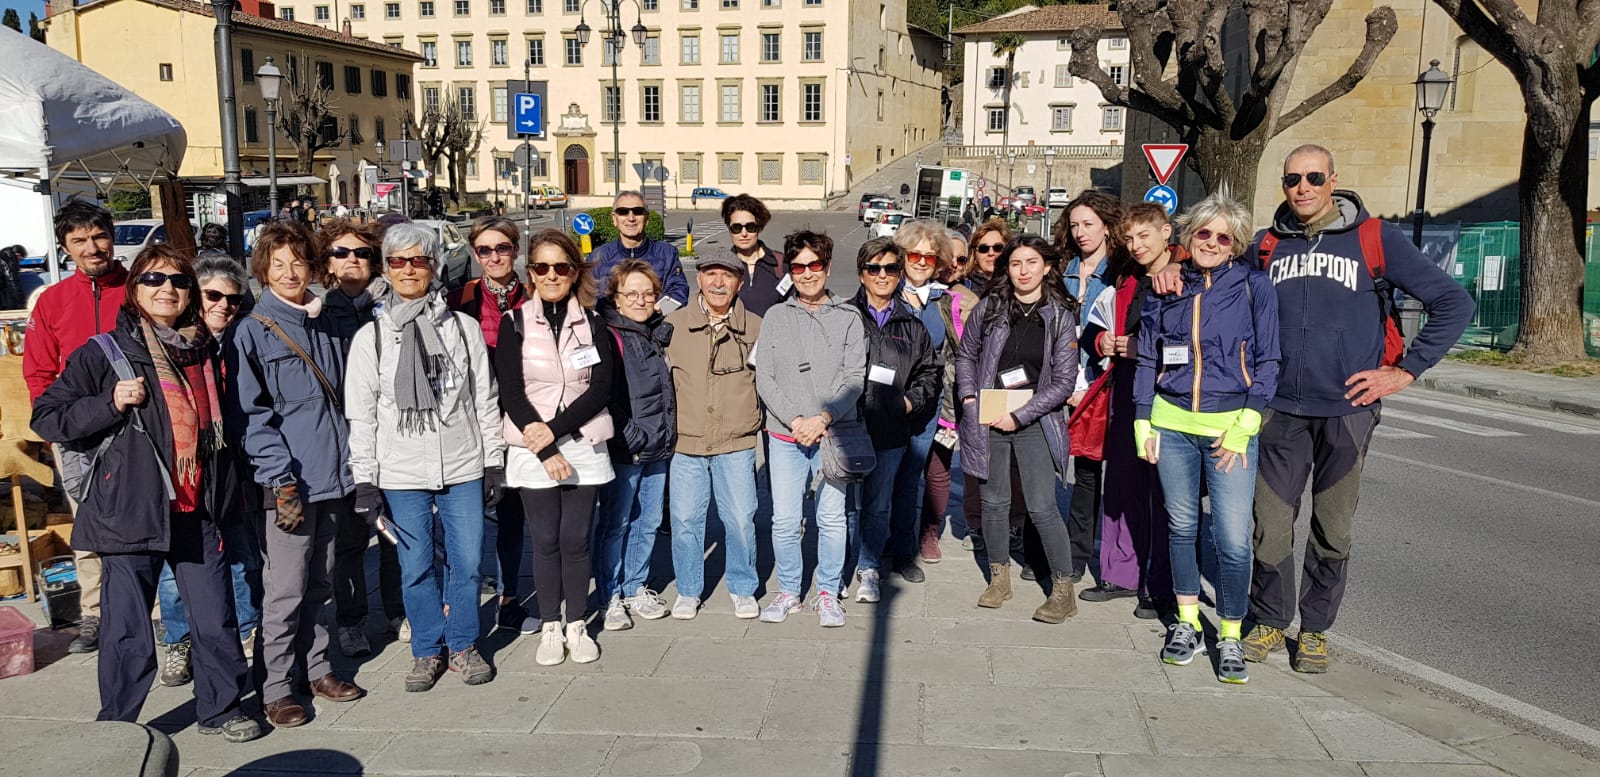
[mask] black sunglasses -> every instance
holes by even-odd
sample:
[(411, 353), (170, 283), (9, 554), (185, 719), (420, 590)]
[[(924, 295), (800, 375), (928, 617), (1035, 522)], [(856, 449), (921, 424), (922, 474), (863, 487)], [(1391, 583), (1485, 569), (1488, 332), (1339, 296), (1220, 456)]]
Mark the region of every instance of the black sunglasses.
[(733, 235), (737, 235), (743, 232), (748, 232), (752, 234), (756, 234), (760, 232), (760, 228), (755, 222), (749, 223), (728, 223), (728, 232)]
[[(1304, 177), (1311, 185), (1320, 187), (1326, 183), (1328, 175), (1322, 172), (1311, 172), (1304, 174)], [(1283, 175), (1282, 180), (1282, 184), (1284, 188), (1292, 188), (1298, 186), (1302, 179), (1302, 174), (1298, 173), (1288, 173)]]
[(807, 263), (796, 262), (788, 264), (791, 275), (800, 275), (804, 273), (808, 270), (814, 272), (824, 272), (828, 265), (825, 261), (818, 260)]
[(618, 207), (613, 209), (614, 214), (620, 216), (645, 216), (649, 213), (648, 208), (640, 206), (641, 207)]
[(191, 276), (179, 273), (166, 273), (154, 271), (141, 273), (137, 281), (144, 286), (154, 288), (160, 288), (170, 281), (174, 289), (183, 290), (193, 289), (194, 280)]
[(973, 247), (974, 252), (983, 254), (992, 253), (998, 254), (1003, 252), (1005, 246), (1003, 244), (980, 244)]
[(231, 307), (240, 307), (243, 303), (245, 299), (245, 294), (227, 294), (214, 289), (207, 289), (203, 291), (205, 299), (209, 302), (214, 303), (225, 300)]
[(481, 245), (475, 246), (474, 251), (477, 257), (481, 258), (487, 258), (492, 254), (497, 254), (503, 257), (511, 257), (515, 252), (515, 246), (509, 243), (500, 243), (492, 246), (488, 245)]
[(890, 263), (886, 264), (867, 264), (862, 266), (862, 270), (865, 274), (874, 276), (886, 273), (890, 275), (898, 276), (901, 272), (903, 266), (899, 263)]
[(369, 247), (361, 247), (353, 248), (341, 246), (336, 246), (328, 249), (328, 255), (330, 258), (343, 259), (347, 258), (352, 254), (358, 258), (366, 261), (370, 261), (376, 256), (377, 252), (373, 249)]

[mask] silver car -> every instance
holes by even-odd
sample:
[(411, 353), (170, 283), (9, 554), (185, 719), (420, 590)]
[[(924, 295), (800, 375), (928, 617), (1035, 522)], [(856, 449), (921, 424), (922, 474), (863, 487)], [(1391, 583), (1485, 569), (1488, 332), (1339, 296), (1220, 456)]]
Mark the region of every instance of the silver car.
[(467, 282), (475, 271), (475, 265), (472, 259), (471, 249), (465, 236), (453, 222), (433, 219), (420, 219), (413, 222), (435, 230), (439, 237), (442, 253), (441, 274), (440, 281), (449, 289), (461, 288)]

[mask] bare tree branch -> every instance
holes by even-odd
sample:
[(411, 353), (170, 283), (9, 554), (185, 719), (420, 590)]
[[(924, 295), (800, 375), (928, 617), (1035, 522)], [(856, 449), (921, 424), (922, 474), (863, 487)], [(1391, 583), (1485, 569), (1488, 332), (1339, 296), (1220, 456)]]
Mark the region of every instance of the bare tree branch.
[(1368, 74), (1379, 55), (1396, 34), (1398, 27), (1394, 11), (1388, 7), (1382, 7), (1371, 12), (1366, 18), (1366, 39), (1361, 51), (1344, 74), (1323, 89), (1308, 97), (1295, 107), (1279, 117), (1270, 133), (1274, 136), (1293, 126), (1334, 100), (1347, 94)]

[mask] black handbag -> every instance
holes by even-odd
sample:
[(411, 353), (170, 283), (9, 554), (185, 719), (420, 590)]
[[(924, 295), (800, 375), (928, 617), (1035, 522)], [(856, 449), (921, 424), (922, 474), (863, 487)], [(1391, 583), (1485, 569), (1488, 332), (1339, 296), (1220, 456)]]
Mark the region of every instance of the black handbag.
[(876, 456), (871, 438), (864, 424), (858, 420), (834, 424), (829, 427), (820, 444), (821, 472), (826, 479), (842, 482), (859, 482), (872, 472), (876, 465)]

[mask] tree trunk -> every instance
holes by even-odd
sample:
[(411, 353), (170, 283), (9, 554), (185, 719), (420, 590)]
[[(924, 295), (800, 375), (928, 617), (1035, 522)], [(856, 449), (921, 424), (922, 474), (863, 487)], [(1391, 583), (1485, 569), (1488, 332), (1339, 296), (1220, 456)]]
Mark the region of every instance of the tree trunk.
[(1586, 227), (1584, 220), (1587, 193), (1589, 101), (1584, 98), (1574, 75), (1565, 100), (1561, 95), (1549, 95), (1542, 110), (1530, 102), (1521, 159), (1519, 199), (1521, 214), (1521, 322), (1514, 354), (1537, 366), (1585, 358), (1582, 328), (1583, 263)]
[(1257, 175), (1266, 144), (1264, 131), (1256, 131), (1239, 140), (1231, 139), (1224, 130), (1203, 129), (1191, 148), (1188, 157), (1190, 164), (1200, 177), (1208, 194), (1217, 192), (1221, 187), (1226, 186), (1229, 196), (1253, 211)]

